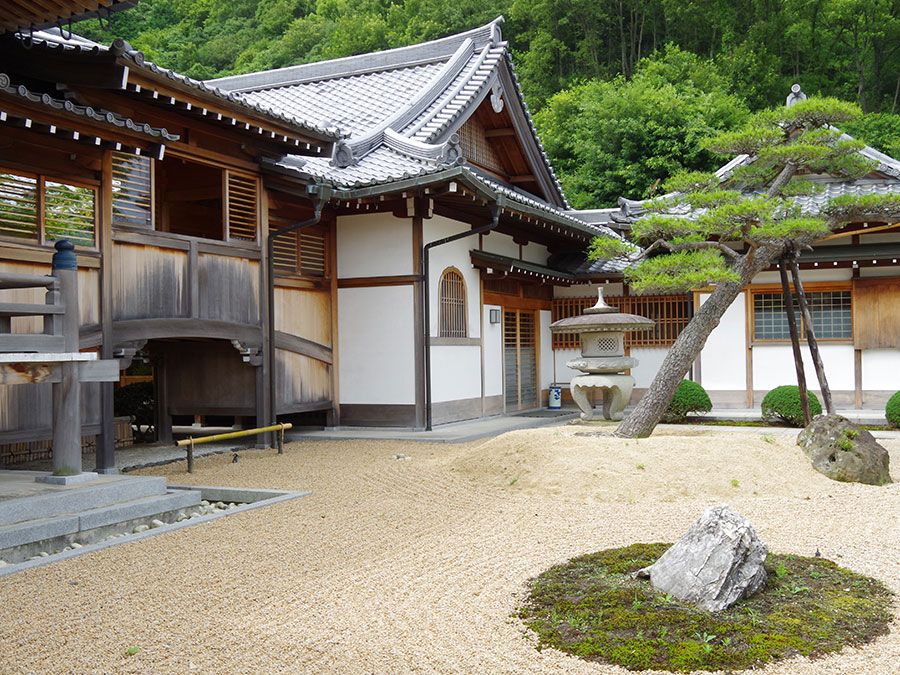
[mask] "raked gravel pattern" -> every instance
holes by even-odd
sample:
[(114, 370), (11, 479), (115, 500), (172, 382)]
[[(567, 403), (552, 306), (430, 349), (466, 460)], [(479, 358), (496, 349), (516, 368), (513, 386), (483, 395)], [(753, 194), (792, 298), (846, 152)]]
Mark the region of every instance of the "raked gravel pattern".
[[(618, 667), (584, 662), (552, 650), (539, 651), (513, 616), (528, 579), (555, 564), (582, 553), (643, 541), (674, 541), (707, 506), (721, 502), (721, 486), (707, 492), (689, 480), (670, 495), (667, 477), (704, 474), (703, 459), (691, 460), (698, 448), (712, 449), (727, 467), (726, 476), (707, 476), (707, 481), (740, 481), (728, 503), (748, 518), (773, 551), (811, 555), (816, 548), (841, 565), (876, 577), (900, 593), (900, 488), (837, 484), (815, 474), (787, 440), (769, 441), (747, 454), (748, 435), (723, 432), (669, 435), (663, 430), (627, 448), (619, 440), (575, 437), (571, 426), (521, 431), (485, 441), (459, 445), (363, 441), (293, 443), (281, 457), (270, 451), (245, 451), (239, 464), (222, 455), (199, 460), (196, 473), (188, 475), (182, 463), (147, 470), (172, 482), (312, 491), (312, 495), (34, 569), (0, 580), (0, 673), (225, 673), (510, 673), (626, 673)], [(863, 648), (812, 661), (800, 657), (765, 668), (762, 673), (835, 674), (897, 673), (900, 662), (900, 639), (894, 624), (890, 634)], [(521, 482), (491, 469), (500, 455), (515, 469), (517, 458), (530, 468)], [(597, 497), (586, 496), (584, 466), (597, 463)], [(641, 495), (625, 498), (629, 476), (640, 474)], [(549, 459), (562, 451), (577, 459), (568, 469)], [(900, 441), (887, 441), (895, 467), (900, 459)], [(779, 478), (771, 494), (764, 489), (766, 472)], [(785, 490), (785, 475), (802, 487)], [(566, 492), (567, 472), (577, 490)]]

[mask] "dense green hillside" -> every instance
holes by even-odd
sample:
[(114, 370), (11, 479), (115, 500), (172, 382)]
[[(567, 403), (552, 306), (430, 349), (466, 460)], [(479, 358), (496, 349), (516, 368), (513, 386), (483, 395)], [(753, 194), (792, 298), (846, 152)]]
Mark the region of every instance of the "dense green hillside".
[[(75, 30), (104, 43), (121, 36), (159, 64), (201, 79), (314, 61), (404, 45), (462, 31), (505, 15), (504, 36), (509, 39), (520, 80), (532, 110), (547, 110), (537, 118), (562, 176), (579, 206), (606, 204), (622, 189), (631, 197), (643, 196), (678, 164), (696, 166), (717, 161), (695, 145), (702, 132), (741, 121), (741, 110), (755, 110), (783, 103), (792, 83), (800, 82), (807, 93), (827, 95), (858, 102), (869, 115), (853, 129), (860, 137), (886, 151), (898, 150), (900, 81), (900, 0), (453, 0), (141, 0), (136, 8), (113, 15), (109, 32), (101, 30), (95, 21), (79, 24)], [(579, 137), (580, 149), (552, 139), (571, 132), (618, 137), (634, 155), (644, 153), (646, 160), (632, 172), (627, 164), (618, 166), (619, 179), (602, 173), (622, 149), (603, 138)], [(637, 115), (645, 128), (660, 106), (670, 106), (651, 138), (641, 138), (640, 130), (616, 130), (617, 115)], [(658, 143), (668, 128), (689, 129), (670, 144)], [(692, 63), (665, 64), (677, 51), (693, 55)], [(611, 107), (620, 112), (606, 114), (606, 121), (589, 118)], [(654, 63), (663, 63), (651, 77), (640, 76)], [(587, 168), (583, 158), (604, 155)], [(628, 100), (610, 104), (620, 90)]]

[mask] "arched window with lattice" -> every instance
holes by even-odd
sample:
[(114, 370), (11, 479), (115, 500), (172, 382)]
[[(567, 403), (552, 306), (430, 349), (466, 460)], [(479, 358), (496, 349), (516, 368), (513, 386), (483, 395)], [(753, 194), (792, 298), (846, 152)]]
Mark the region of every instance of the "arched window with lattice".
[(446, 268), (441, 277), (439, 296), (439, 337), (467, 337), (467, 327), (466, 296), (465, 283), (461, 273), (456, 268)]

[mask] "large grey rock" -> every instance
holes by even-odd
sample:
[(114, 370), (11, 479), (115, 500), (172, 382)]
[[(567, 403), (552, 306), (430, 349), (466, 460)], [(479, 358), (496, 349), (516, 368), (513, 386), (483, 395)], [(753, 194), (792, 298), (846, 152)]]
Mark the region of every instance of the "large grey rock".
[(638, 576), (649, 577), (654, 588), (661, 593), (669, 594), (682, 601), (713, 612), (721, 611), (754, 594), (764, 585), (767, 577), (763, 564), (768, 554), (768, 548), (758, 537), (748, 521), (725, 505), (708, 508), (702, 516), (692, 524), (688, 531), (652, 565), (639, 571)]
[(889, 469), (889, 453), (885, 448), (878, 444), (874, 437), (867, 431), (839, 415), (817, 415), (808, 426), (798, 436), (797, 443), (812, 461), (813, 468), (832, 479), (847, 482), (857, 482), (874, 485), (881, 485), (892, 482)]

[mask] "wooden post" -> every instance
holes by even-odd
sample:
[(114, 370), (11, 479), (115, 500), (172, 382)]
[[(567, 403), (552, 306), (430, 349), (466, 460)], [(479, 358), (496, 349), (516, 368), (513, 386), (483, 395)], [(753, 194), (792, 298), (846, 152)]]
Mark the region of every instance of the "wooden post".
[[(53, 435), (52, 468), (55, 475), (73, 475), (82, 473), (80, 398), (80, 384), (78, 374), (78, 364), (74, 362), (60, 363), (61, 381), (53, 384)], [(77, 261), (74, 251), (74, 244), (64, 239), (56, 242), (52, 263), (52, 273), (59, 281), (59, 291), (65, 311), (62, 321), (65, 352), (79, 352), (79, 320), (77, 274)]]
[[(100, 351), (101, 359), (113, 359), (112, 328), (112, 276), (113, 272), (112, 211), (112, 151), (106, 150), (103, 155), (100, 223), (99, 242), (101, 254), (100, 281), (100, 301), (102, 340)], [(115, 461), (114, 387), (112, 382), (100, 382), (101, 430), (97, 438), (95, 458), (95, 472), (105, 474), (118, 474)]]
[(805, 373), (799, 341), (799, 335), (796, 318), (793, 306), (793, 298), (788, 280), (787, 269), (789, 263), (788, 254), (780, 259), (779, 267), (783, 296), (794, 357), (803, 417), (804, 427), (808, 426), (812, 420), (807, 387)]

